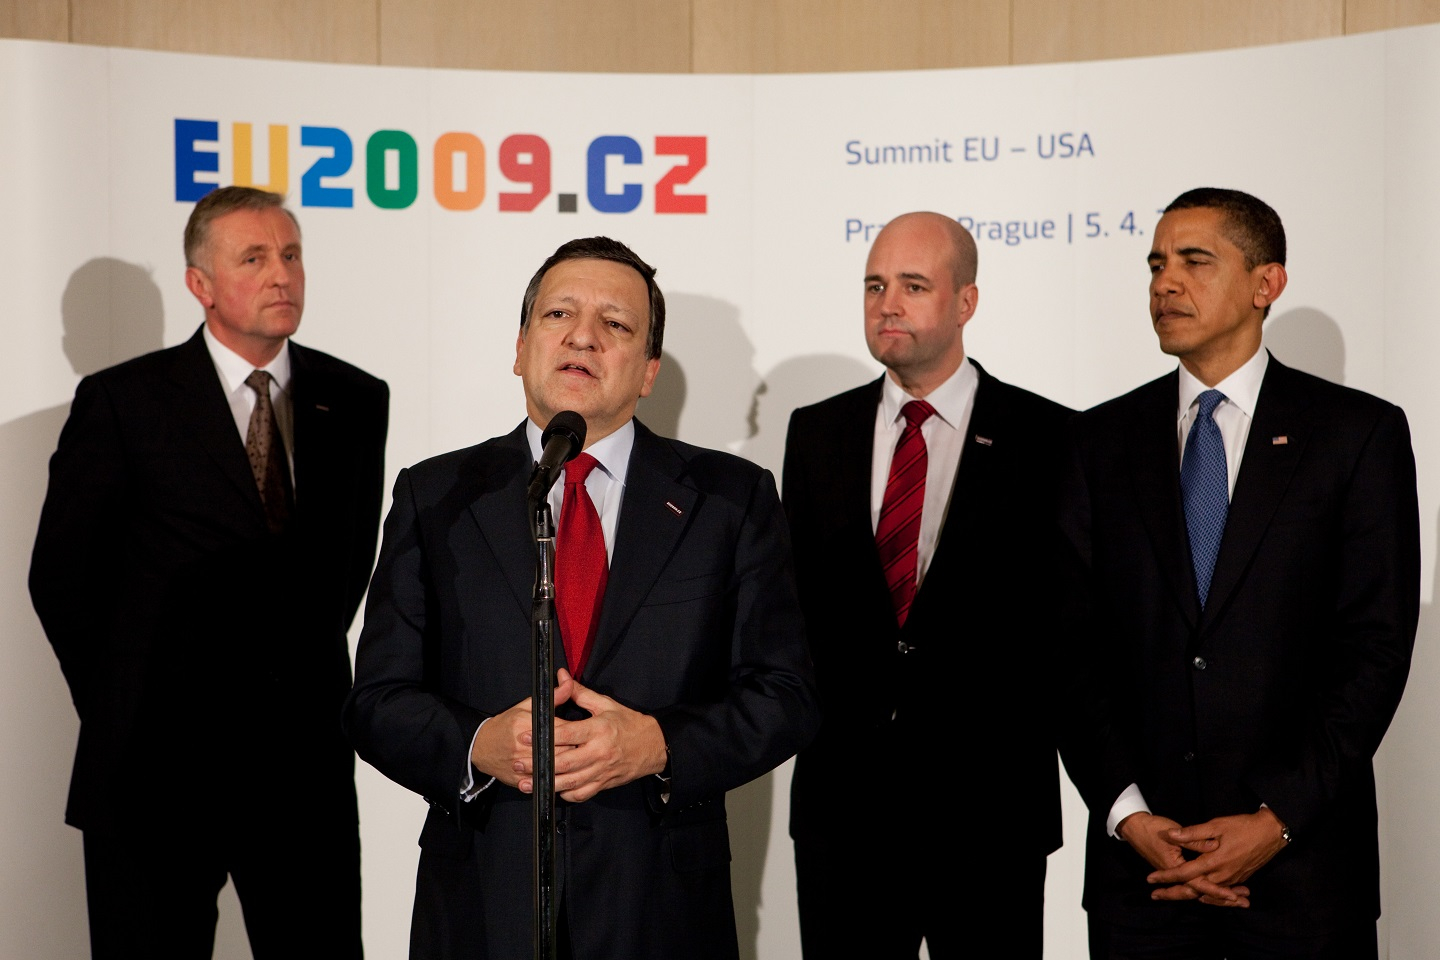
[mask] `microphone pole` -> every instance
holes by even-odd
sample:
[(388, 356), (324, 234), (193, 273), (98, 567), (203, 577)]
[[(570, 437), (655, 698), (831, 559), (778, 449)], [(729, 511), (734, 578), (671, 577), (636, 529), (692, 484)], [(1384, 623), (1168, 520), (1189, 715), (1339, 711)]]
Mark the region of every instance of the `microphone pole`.
[(557, 951), (557, 918), (555, 854), (554, 687), (555, 586), (554, 582), (555, 530), (547, 496), (565, 464), (582, 450), (587, 429), (583, 417), (569, 410), (554, 415), (542, 435), (542, 454), (533, 471), (527, 490), (527, 505), (536, 546), (536, 567), (531, 618), (532, 660), (532, 724), (534, 855), (534, 960), (555, 960)]

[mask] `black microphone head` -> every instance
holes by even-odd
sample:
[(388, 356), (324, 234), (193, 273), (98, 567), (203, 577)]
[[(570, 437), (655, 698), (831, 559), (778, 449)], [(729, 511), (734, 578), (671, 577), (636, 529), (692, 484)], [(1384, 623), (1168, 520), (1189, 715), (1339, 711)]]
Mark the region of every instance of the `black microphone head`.
[(565, 458), (566, 463), (575, 457), (583, 448), (587, 430), (586, 422), (581, 415), (573, 411), (561, 411), (552, 418), (542, 434), (542, 448), (548, 445), (552, 437), (556, 435), (567, 436), (571, 442), (570, 452)]

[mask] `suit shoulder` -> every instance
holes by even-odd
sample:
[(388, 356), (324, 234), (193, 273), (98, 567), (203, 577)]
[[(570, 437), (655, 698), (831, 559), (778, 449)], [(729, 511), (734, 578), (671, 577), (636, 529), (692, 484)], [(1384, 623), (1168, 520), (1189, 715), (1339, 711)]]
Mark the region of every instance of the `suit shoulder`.
[[(1322, 378), (1272, 361), (1275, 365), (1277, 389), (1305, 393), (1312, 403), (1325, 408), (1325, 415), (1344, 418), (1352, 417), (1364, 420), (1373, 420), (1388, 415), (1404, 416), (1403, 411), (1396, 405), (1375, 395)], [(1264, 386), (1260, 397), (1264, 397)]]
[(1076, 414), (1073, 409), (1027, 389), (988, 376), (984, 383), (1007, 412), (1012, 416), (1037, 422), (1061, 425)]
[(873, 417), (880, 397), (880, 380), (875, 380), (815, 403), (797, 408), (792, 412), (791, 423), (815, 424), (838, 423), (849, 423), (860, 417)]
[(1073, 421), (1078, 427), (1087, 429), (1097, 426), (1110, 426), (1130, 420), (1150, 409), (1156, 404), (1168, 401), (1172, 406), (1178, 403), (1178, 375), (1173, 371), (1125, 393), (1084, 410), (1074, 415)]
[(177, 361), (183, 362), (189, 344), (182, 344), (153, 351), (121, 362), (86, 376), (81, 380), (104, 385), (108, 388), (118, 388), (149, 384), (168, 371)]
[(656, 436), (656, 440), (670, 450), (683, 463), (682, 476), (690, 477), (702, 486), (725, 485), (731, 484), (749, 487), (768, 471), (752, 461), (728, 452), (698, 446), (674, 439)]
[(300, 345), (291, 341), (292, 355), (296, 357), (312, 372), (322, 374), (333, 383), (357, 393), (388, 395), (388, 383), (356, 366), (322, 351)]

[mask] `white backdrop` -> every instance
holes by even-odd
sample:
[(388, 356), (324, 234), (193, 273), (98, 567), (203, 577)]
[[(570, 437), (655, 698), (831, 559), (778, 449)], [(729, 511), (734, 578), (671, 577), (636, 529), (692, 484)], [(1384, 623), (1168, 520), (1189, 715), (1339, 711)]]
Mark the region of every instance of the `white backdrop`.
[[(6, 825), (0, 832), (0, 954), (36, 958), (82, 957), (87, 950), (79, 834), (60, 822), (77, 725), (58, 669), (30, 609), (24, 581), (49, 456), (79, 375), (189, 336), (201, 314), (183, 287), (180, 237), (195, 185), (244, 179), (247, 135), (252, 183), (287, 189), (305, 232), (310, 305), (299, 338), (387, 378), (394, 394), (387, 471), (509, 429), (523, 416), (520, 385), (510, 372), (521, 291), (536, 265), (564, 239), (598, 232), (621, 238), (658, 266), (672, 309), (660, 382), (641, 414), (663, 432), (741, 453), (778, 472), (789, 410), (875, 376), (860, 330), (860, 275), (873, 231), (898, 212), (929, 207), (963, 219), (979, 238), (981, 303), (966, 345), (995, 374), (1077, 407), (1089, 406), (1166, 371), (1145, 314), (1146, 252), (1159, 207), (1191, 185), (1237, 186), (1261, 196), (1282, 214), (1291, 239), (1290, 284), (1267, 327), (1269, 345), (1284, 361), (1394, 400), (1410, 413), (1420, 471), (1425, 603), (1411, 686), (1379, 759), (1386, 939), (1391, 958), (1424, 958), (1440, 938), (1428, 879), (1440, 859), (1440, 765), (1426, 737), (1440, 718), (1440, 622), (1432, 608), (1440, 466), (1440, 412), (1428, 389), (1439, 340), (1430, 279), (1439, 253), (1440, 187), (1431, 171), (1440, 147), (1440, 28), (1421, 28), (1286, 46), (1115, 62), (957, 71), (742, 77), (490, 73), (300, 64), (0, 41), (0, 258), (9, 357), (0, 389), (0, 744)], [(788, 768), (731, 795), (737, 907), (744, 953), (769, 960), (798, 956), (790, 845), (785, 833)], [(422, 801), (361, 766), (366, 947), (379, 960), (404, 956)], [(1067, 784), (1066, 847), (1050, 859), (1047, 956), (1083, 957), (1083, 913), (1078, 909), (1084, 812)], [(248, 956), (233, 900), (226, 899), (217, 957)], [(502, 194), (543, 193), (533, 211), (501, 210)], [(467, 175), (452, 170), (456, 151), (480, 159)]]

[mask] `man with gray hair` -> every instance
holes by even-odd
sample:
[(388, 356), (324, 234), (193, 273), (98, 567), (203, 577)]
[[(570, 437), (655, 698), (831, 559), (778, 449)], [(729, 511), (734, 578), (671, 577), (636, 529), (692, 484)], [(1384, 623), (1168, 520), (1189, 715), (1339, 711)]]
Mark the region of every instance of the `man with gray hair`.
[(351, 365), (291, 342), (304, 308), (305, 273), (298, 225), (278, 195), (245, 187), (223, 187), (197, 202), (185, 231), (186, 285), (204, 310), (204, 324), (187, 342), (109, 368), (81, 381), (55, 455), (29, 576), (32, 599), (70, 687), (82, 727), (65, 819), (83, 831), (93, 957), (209, 958), (213, 949), (217, 895), (229, 877), (235, 883), (255, 960), (300, 956), (360, 958), (359, 849), (353, 758), (337, 721), (350, 676), (346, 632), (366, 588), (378, 527), (388, 406), (387, 385)]

